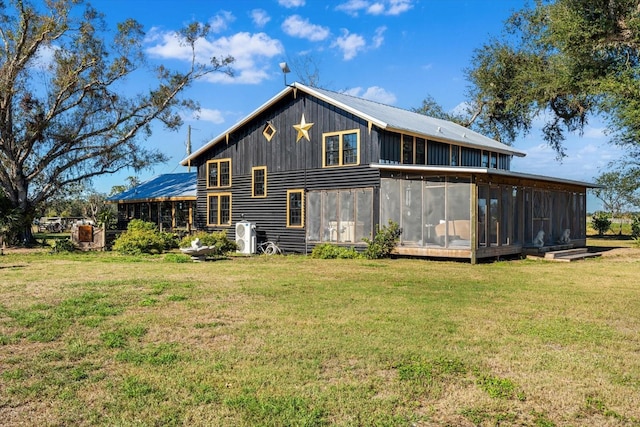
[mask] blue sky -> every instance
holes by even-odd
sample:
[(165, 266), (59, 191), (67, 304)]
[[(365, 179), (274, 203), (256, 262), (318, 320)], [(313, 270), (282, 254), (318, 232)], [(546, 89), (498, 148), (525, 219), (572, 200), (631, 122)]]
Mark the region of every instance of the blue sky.
[[(408, 109), (419, 107), (426, 96), (432, 96), (448, 111), (463, 103), (467, 84), (463, 69), (470, 67), (473, 50), (502, 31), (504, 20), (527, 3), (523, 0), (239, 0), (232, 1), (200, 0), (95, 0), (91, 3), (105, 14), (110, 25), (128, 18), (134, 18), (144, 26), (147, 35), (146, 50), (152, 61), (178, 68), (186, 64), (184, 48), (175, 43), (173, 32), (194, 20), (209, 23), (213, 31), (209, 39), (198, 42), (198, 54), (203, 57), (229, 55), (236, 57), (234, 79), (220, 74), (196, 83), (188, 92), (188, 96), (198, 101), (202, 109), (198, 117), (186, 116), (183, 128), (178, 132), (167, 132), (155, 125), (152, 137), (144, 143), (160, 149), (171, 158), (169, 162), (137, 175), (141, 182), (161, 173), (180, 172), (186, 170), (178, 164), (185, 156), (187, 125), (191, 126), (192, 146), (195, 150), (264, 103), (283, 88), (284, 80), (278, 64), (285, 61), (292, 65), (305, 56), (313, 58), (320, 71), (320, 86)], [(620, 155), (607, 141), (604, 124), (592, 122), (582, 136), (571, 135), (567, 142), (567, 156), (561, 164), (536, 130), (516, 142), (514, 146), (528, 153), (526, 157), (513, 162), (513, 170), (591, 182), (609, 162)], [(107, 193), (113, 185), (124, 184), (133, 170), (94, 180), (94, 188)], [(133, 78), (126, 82), (126, 90), (139, 91), (147, 82)], [(294, 66), (292, 72), (286, 76), (288, 83), (299, 80)]]

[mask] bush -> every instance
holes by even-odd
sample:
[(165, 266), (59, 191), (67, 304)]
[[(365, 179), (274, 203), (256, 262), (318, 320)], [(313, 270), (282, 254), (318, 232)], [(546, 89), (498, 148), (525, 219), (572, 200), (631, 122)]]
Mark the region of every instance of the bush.
[(311, 258), (326, 259), (355, 259), (360, 258), (363, 256), (352, 247), (346, 247), (325, 243), (315, 246), (311, 254)]
[(191, 246), (191, 242), (197, 238), (200, 238), (200, 243), (204, 246), (215, 246), (217, 250), (214, 254), (215, 255), (221, 256), (233, 251), (237, 250), (237, 244), (232, 240), (228, 239), (225, 231), (215, 232), (210, 233), (202, 231), (198, 231), (190, 235), (185, 236), (179, 243), (179, 248), (187, 248)]
[(113, 250), (122, 254), (133, 255), (138, 255), (144, 253), (161, 253), (165, 250), (175, 247), (175, 238), (169, 233), (159, 232), (155, 224), (143, 221), (138, 219), (133, 219), (129, 224), (126, 231), (119, 236), (114, 243)]
[(76, 248), (73, 242), (69, 239), (56, 239), (56, 241), (55, 239), (51, 245), (52, 251), (53, 252), (57, 253), (66, 252), (73, 252)]
[(635, 239), (640, 241), (640, 215), (635, 215), (631, 224), (631, 236)]
[(398, 224), (389, 219), (388, 225), (383, 227), (376, 232), (373, 240), (367, 239), (363, 239), (368, 243), (368, 247), (364, 250), (364, 256), (368, 259), (379, 259), (389, 257), (396, 245), (402, 232)]
[(612, 223), (610, 214), (602, 211), (598, 211), (593, 214), (591, 221), (592, 227), (599, 233), (597, 234), (601, 236), (607, 232), (610, 228)]

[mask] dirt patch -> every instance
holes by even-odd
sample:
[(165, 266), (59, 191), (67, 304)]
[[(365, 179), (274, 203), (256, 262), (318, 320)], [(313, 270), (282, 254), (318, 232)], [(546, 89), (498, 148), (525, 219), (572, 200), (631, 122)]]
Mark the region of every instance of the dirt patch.
[(590, 251), (595, 252), (601, 252), (603, 257), (608, 257), (623, 258), (631, 260), (640, 260), (640, 248), (635, 248), (621, 247), (617, 248), (605, 247), (589, 247)]

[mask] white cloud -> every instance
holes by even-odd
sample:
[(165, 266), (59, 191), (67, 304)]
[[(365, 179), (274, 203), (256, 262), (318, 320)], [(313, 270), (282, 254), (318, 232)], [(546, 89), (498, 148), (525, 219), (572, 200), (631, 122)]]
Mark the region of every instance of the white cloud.
[[(225, 74), (219, 73), (208, 74), (206, 80), (213, 82), (256, 84), (268, 78), (269, 74), (266, 70), (273, 65), (268, 61), (274, 57), (281, 56), (285, 50), (279, 40), (270, 38), (266, 33), (251, 34), (246, 32), (240, 32), (228, 37), (222, 37), (213, 40), (201, 39), (197, 40), (196, 45), (197, 62), (208, 63), (211, 57), (224, 57), (228, 55), (233, 56), (235, 60), (232, 66), (235, 72), (235, 77), (231, 78)], [(155, 43), (146, 50), (152, 56), (164, 59), (175, 59), (185, 61), (190, 61), (191, 53), (189, 48), (180, 44), (174, 32), (157, 33), (152, 36)]]
[(221, 124), (225, 122), (223, 114), (220, 110), (214, 109), (201, 108), (200, 111), (195, 113), (194, 116), (200, 120), (210, 122), (216, 124)]
[(279, 5), (287, 8), (291, 8), (300, 7), (305, 5), (305, 0), (278, 0)]
[(212, 32), (217, 33), (224, 31), (228, 28), (228, 24), (232, 23), (236, 19), (234, 15), (230, 12), (226, 11), (220, 11), (217, 15), (213, 17), (209, 20), (209, 24), (211, 27)]
[(343, 29), (343, 35), (337, 38), (336, 40), (332, 45), (332, 47), (338, 47), (342, 52), (344, 60), (350, 60), (354, 58), (358, 53), (366, 48), (366, 44), (365, 39), (361, 36), (357, 34), (349, 34), (349, 30)]
[(603, 139), (607, 137), (607, 133), (608, 129), (604, 127), (601, 128), (593, 127), (588, 126), (584, 131), (584, 135), (583, 136), (587, 138), (599, 139)]
[(413, 7), (412, 0), (389, 0), (389, 7), (386, 13), (388, 15), (398, 15), (405, 12), (409, 10)]
[(381, 46), (384, 41), (384, 34), (387, 28), (386, 26), (383, 26), (379, 27), (375, 30), (375, 34), (373, 38), (373, 48), (378, 48)]
[(364, 0), (348, 0), (348, 1), (337, 6), (336, 10), (342, 11), (351, 15), (356, 16), (361, 12), (372, 15), (381, 15), (394, 16), (399, 15), (413, 8), (413, 4), (414, 0), (380, 0), (376, 1)]
[(365, 90), (361, 87), (357, 87), (344, 91), (343, 93), (354, 96), (390, 105), (395, 103), (397, 99), (395, 95), (378, 86), (372, 86)]
[(263, 28), (271, 19), (271, 18), (265, 10), (261, 9), (253, 9), (250, 13), (250, 15), (255, 25), (259, 28)]
[(327, 27), (323, 27), (319, 25), (311, 24), (308, 19), (304, 19), (298, 15), (292, 15), (285, 20), (282, 25), (283, 31), (289, 36), (307, 39), (311, 41), (321, 41), (325, 39), (331, 34)]

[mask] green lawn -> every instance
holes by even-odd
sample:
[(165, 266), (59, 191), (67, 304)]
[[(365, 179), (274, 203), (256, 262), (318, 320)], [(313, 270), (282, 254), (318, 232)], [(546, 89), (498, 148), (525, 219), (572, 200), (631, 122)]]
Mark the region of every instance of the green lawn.
[(623, 253), (569, 264), (527, 260), (478, 264), (406, 259), (376, 261), (360, 260), (316, 260), (301, 256), (237, 258), (205, 263), (168, 263), (161, 257), (135, 258), (106, 254), (53, 255), (9, 254), (0, 259), (0, 425), (38, 425), (361, 426), (474, 426), (640, 426), (640, 248), (629, 247)]

